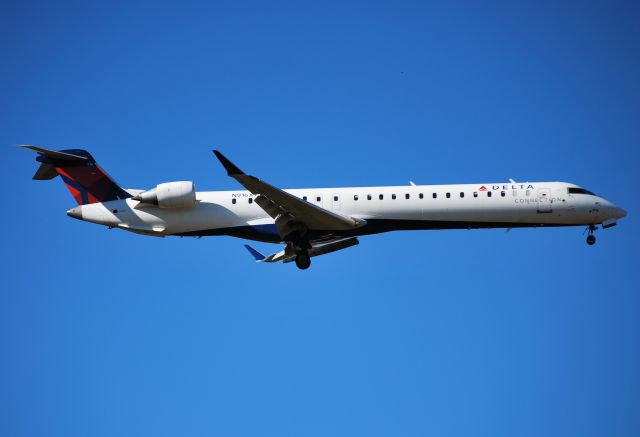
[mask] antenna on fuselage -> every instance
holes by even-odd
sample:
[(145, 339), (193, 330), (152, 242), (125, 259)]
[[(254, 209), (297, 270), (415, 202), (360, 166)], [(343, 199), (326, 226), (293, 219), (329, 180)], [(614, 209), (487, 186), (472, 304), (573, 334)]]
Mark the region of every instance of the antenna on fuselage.
[(416, 185), (413, 181), (409, 181), (410, 185), (412, 186), (416, 186)]
[(515, 181), (511, 178), (509, 178), (510, 183), (514, 184), (517, 182)]

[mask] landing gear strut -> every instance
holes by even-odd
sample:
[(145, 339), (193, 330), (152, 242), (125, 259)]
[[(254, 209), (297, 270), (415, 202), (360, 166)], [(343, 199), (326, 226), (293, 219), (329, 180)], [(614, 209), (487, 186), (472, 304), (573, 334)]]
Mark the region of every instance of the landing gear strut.
[(597, 229), (595, 225), (590, 225), (588, 228), (589, 235), (587, 236), (586, 241), (588, 245), (594, 245), (596, 242), (596, 238), (593, 234), (596, 229)]
[(311, 263), (310, 256), (306, 253), (300, 253), (296, 255), (295, 261), (296, 265), (299, 269), (304, 270), (310, 267)]
[(304, 270), (309, 268), (311, 264), (311, 260), (309, 255), (309, 251), (312, 247), (308, 240), (300, 232), (296, 231), (289, 235), (288, 240), (288, 249), (295, 253), (295, 261), (296, 265), (299, 269)]

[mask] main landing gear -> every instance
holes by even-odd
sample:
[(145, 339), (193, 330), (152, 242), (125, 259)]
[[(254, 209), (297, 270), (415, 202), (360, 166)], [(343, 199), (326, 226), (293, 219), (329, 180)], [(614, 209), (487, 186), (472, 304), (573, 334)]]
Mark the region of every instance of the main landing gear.
[(311, 264), (311, 260), (309, 254), (309, 250), (313, 248), (308, 239), (304, 237), (307, 231), (303, 232), (297, 231), (289, 235), (287, 249), (295, 254), (295, 262), (297, 267), (302, 270), (305, 270), (309, 268)]
[(594, 225), (589, 225), (588, 230), (589, 234), (586, 239), (586, 241), (588, 245), (593, 245), (596, 243), (596, 239), (595, 235), (593, 235), (595, 231), (598, 228)]
[(296, 265), (299, 269), (304, 270), (310, 267), (311, 263), (311, 259), (307, 253), (298, 253), (296, 256), (295, 261)]

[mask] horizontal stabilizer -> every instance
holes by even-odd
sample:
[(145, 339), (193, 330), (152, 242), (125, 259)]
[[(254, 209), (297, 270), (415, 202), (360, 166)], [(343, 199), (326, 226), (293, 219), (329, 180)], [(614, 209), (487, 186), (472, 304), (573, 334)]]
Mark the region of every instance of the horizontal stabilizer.
[(59, 160), (76, 161), (80, 160), (85, 161), (89, 159), (86, 157), (64, 152), (48, 150), (40, 147), (27, 145), (18, 145), (20, 147), (34, 151), (42, 155), (46, 156), (50, 158)]

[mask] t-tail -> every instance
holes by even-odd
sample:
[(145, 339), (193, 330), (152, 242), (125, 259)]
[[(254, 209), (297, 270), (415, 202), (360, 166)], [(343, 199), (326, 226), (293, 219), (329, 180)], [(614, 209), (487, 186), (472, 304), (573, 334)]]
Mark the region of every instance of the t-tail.
[(96, 162), (89, 152), (81, 149), (73, 149), (57, 151), (53, 151), (34, 146), (23, 145), (19, 147), (38, 152), (36, 159), (41, 165), (32, 178), (36, 180), (49, 180), (59, 175), (76, 201), (80, 205), (130, 198), (132, 195), (120, 187)]

